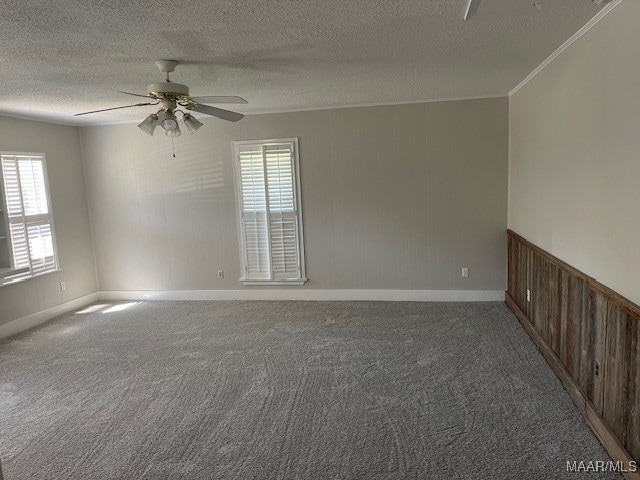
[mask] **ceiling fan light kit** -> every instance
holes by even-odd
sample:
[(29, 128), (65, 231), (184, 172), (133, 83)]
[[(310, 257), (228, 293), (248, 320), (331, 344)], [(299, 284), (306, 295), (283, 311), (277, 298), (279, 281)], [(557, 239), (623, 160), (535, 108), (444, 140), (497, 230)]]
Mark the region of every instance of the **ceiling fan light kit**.
[(188, 113), (183, 115), (183, 120), (186, 126), (190, 133), (190, 134), (194, 134), (199, 128), (203, 126), (203, 123), (198, 120), (190, 114)]
[(182, 119), (190, 134), (194, 134), (204, 124), (190, 114), (185, 112), (178, 107), (219, 118), (228, 121), (236, 122), (242, 119), (245, 115), (203, 104), (207, 103), (227, 103), (244, 104), (248, 103), (245, 99), (235, 96), (214, 96), (190, 97), (188, 85), (171, 82), (170, 73), (174, 71), (179, 62), (173, 60), (157, 60), (156, 65), (160, 71), (166, 74), (166, 82), (154, 83), (147, 86), (147, 95), (124, 92), (119, 92), (124, 94), (152, 99), (155, 103), (142, 103), (81, 113), (76, 116), (133, 107), (155, 105), (162, 105), (158, 111), (147, 116), (138, 126), (143, 131), (152, 137), (158, 124), (165, 130), (165, 135), (172, 137), (182, 136), (176, 115), (179, 111), (182, 115)]
[(179, 128), (176, 116), (170, 109), (162, 110), (158, 112), (157, 116), (161, 127), (166, 131), (170, 131), (175, 130)]
[(175, 128), (168, 130), (165, 131), (165, 135), (169, 137), (178, 137), (182, 135), (182, 133), (179, 127), (176, 122)]
[(151, 114), (142, 121), (138, 126), (141, 130), (148, 134), (152, 136), (153, 135), (158, 122), (158, 114)]

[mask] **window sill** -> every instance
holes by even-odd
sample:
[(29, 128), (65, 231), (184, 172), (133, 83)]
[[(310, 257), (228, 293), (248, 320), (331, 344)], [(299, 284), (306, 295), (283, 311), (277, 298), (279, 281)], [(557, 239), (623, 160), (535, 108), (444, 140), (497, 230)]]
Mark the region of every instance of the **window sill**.
[(288, 280), (284, 279), (274, 280), (265, 280), (243, 279), (242, 278), (238, 280), (246, 286), (270, 286), (299, 285), (303, 285), (309, 280), (305, 278), (301, 279), (296, 279)]
[(0, 278), (3, 278), (7, 276), (16, 275), (22, 273), (28, 272), (29, 268), (27, 267), (18, 269), (14, 269), (6, 267), (2, 267), (1, 269), (0, 267)]
[(60, 267), (56, 269), (47, 271), (33, 275), (27, 276), (25, 277), (13, 278), (10, 277), (22, 273), (20, 269), (16, 270), (4, 269), (0, 269), (0, 287), (21, 283), (28, 280), (39, 277), (62, 271)]

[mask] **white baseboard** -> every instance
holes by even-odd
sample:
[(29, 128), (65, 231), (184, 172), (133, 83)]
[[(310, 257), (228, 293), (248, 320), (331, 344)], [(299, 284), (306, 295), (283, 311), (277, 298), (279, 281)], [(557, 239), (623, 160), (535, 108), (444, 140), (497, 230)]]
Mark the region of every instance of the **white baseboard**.
[(391, 301), (452, 302), (499, 301), (505, 301), (505, 292), (501, 290), (495, 291), (449, 290), (324, 290), (302, 289), (247, 289), (245, 290), (188, 290), (166, 291), (100, 291), (100, 299), (109, 301), (120, 300), (295, 300), (330, 301)]
[(73, 310), (78, 309), (95, 302), (100, 299), (100, 293), (96, 292), (91, 294), (63, 303), (42, 311), (23, 317), (14, 320), (4, 324), (0, 325), (0, 339), (11, 336), (41, 324), (51, 319), (64, 314)]
[(505, 301), (505, 292), (501, 290), (496, 291), (448, 290), (324, 290), (302, 289), (248, 289), (244, 290), (187, 290), (165, 291), (102, 291), (90, 294), (50, 308), (9, 322), (0, 326), (0, 339), (8, 337), (34, 327), (63, 314), (99, 301), (148, 300), (278, 300), (321, 301), (406, 301), (429, 302), (454, 302)]

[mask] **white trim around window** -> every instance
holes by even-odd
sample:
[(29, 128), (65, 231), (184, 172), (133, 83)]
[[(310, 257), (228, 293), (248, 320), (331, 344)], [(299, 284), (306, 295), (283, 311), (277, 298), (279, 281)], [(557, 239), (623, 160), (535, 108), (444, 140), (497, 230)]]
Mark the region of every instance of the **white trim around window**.
[(59, 270), (57, 249), (45, 155), (41, 153), (7, 152), (0, 152), (0, 286), (13, 283)]
[(288, 138), (233, 142), (233, 154), (236, 183), (236, 199), (242, 276), (239, 280), (245, 285), (303, 285), (307, 280), (305, 271), (302, 208), (300, 194), (299, 152), (297, 138)]

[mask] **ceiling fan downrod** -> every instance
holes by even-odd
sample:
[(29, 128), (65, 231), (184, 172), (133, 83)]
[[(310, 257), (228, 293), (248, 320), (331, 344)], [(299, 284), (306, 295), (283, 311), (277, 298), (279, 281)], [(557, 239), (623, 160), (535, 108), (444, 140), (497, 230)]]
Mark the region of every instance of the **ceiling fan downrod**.
[(158, 69), (162, 72), (166, 74), (166, 82), (170, 82), (170, 73), (173, 72), (178, 64), (178, 62), (174, 60), (157, 60), (155, 63)]

